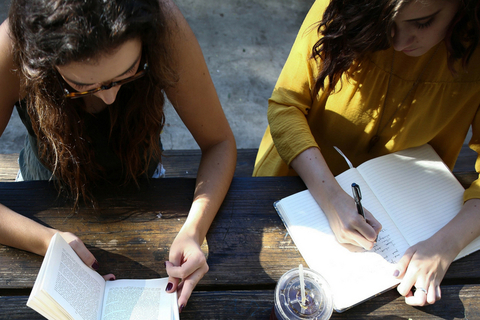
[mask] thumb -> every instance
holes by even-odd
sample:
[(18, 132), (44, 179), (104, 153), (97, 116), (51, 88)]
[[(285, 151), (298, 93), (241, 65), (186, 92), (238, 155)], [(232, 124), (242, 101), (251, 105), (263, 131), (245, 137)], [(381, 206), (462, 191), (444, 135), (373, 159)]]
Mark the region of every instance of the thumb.
[(394, 272), (393, 276), (397, 278), (402, 278), (405, 274), (408, 266), (413, 256), (414, 252), (411, 247), (404, 253), (404, 254), (401, 259), (397, 262), (396, 266), (396, 270)]
[[(415, 250), (413, 250), (411, 246), (401, 258), (396, 265), (396, 269), (394, 272), (393, 276), (394, 276), (399, 279), (403, 279), (407, 271), (408, 266), (415, 252)], [(401, 295), (406, 296), (411, 289), (412, 285), (411, 280), (405, 280), (405, 279), (398, 285), (397, 290)]]
[[(170, 293), (175, 292), (181, 279), (174, 277), (173, 277), (169, 275), (168, 280), (168, 282), (166, 288), (165, 287), (166, 292)], [(168, 274), (170, 274), (169, 270), (170, 270), (175, 267), (174, 266), (170, 261), (165, 261), (165, 265), (167, 273)]]

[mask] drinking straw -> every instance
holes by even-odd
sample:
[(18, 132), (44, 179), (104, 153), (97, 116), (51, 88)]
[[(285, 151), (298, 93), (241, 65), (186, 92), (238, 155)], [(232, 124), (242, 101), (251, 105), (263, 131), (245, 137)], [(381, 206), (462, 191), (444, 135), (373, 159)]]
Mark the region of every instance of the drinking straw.
[(303, 266), (301, 263), (299, 266), (299, 275), (301, 294), (301, 301), (302, 305), (305, 305), (305, 299), (306, 301), (305, 292), (305, 286), (304, 277)]

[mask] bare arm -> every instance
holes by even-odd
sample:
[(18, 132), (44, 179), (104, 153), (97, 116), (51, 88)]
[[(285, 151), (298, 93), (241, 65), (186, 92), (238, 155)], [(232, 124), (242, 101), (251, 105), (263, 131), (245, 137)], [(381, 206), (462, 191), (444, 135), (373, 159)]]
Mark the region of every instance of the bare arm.
[[(465, 203), (460, 211), (449, 223), (430, 238), (415, 245), (409, 248), (397, 265), (397, 276), (403, 280), (397, 288), (398, 292), (406, 297), (405, 302), (410, 305), (421, 306), (433, 303), (441, 298), (440, 284), (444, 277), (447, 270), (452, 262), (462, 249), (475, 239), (480, 236), (480, 199), (471, 199)], [(412, 289), (414, 286), (418, 289), (413, 293)]]
[[(41, 255), (45, 255), (47, 249), (51, 239), (57, 230), (49, 228), (21, 215), (6, 207), (0, 204), (0, 243), (6, 245), (35, 253)], [(9, 34), (8, 19), (0, 27), (0, 131), (0, 135), (4, 131), (9, 121), (15, 103), (23, 97), (20, 88), (20, 79), (14, 69), (12, 50), (12, 42)], [(65, 232), (61, 233), (84, 262), (89, 266), (96, 266), (96, 261), (94, 257), (88, 250), (80, 239), (71, 233)]]
[(376, 238), (381, 229), (381, 224), (365, 208), (365, 212), (368, 223), (358, 214), (354, 201), (340, 186), (331, 172), (322, 155), (318, 148), (309, 148), (297, 156), (291, 163), (292, 168), (298, 173), (319, 205), (326, 214), (331, 227), (340, 243), (350, 243), (368, 249), (372, 248)]
[[(47, 248), (51, 237), (53, 235), (52, 230), (18, 214), (2, 205), (0, 205), (0, 243), (39, 254), (45, 254)], [(3, 133), (9, 121), (15, 102), (20, 99), (20, 80), (14, 70), (12, 50), (12, 42), (9, 35), (8, 19), (0, 27), (0, 126), (0, 133)]]
[(236, 160), (236, 146), (233, 134), (224, 114), (199, 45), (192, 31), (181, 13), (172, 3), (171, 7), (177, 24), (174, 44), (179, 80), (175, 87), (168, 91), (167, 95), (184, 123), (202, 150), (202, 156), (197, 177), (194, 198), (187, 220), (177, 236), (170, 250), (170, 260), (167, 264), (167, 271), (173, 286), (171, 291), (175, 290), (180, 278), (184, 281), (179, 288), (181, 292), (178, 302), (181, 309), (185, 306), (193, 288), (208, 270), (208, 266), (200, 247), (215, 216), (227, 192), (233, 176)]

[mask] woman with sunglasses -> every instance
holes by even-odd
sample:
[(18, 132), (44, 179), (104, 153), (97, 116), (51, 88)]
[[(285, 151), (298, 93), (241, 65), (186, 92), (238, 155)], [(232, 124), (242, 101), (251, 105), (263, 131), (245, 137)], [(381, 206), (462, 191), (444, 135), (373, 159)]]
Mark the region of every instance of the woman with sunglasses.
[[(236, 159), (236, 147), (233, 135), (223, 112), (197, 40), (177, 7), (169, 0), (97, 0), (87, 1), (65, 0), (13, 0), (8, 19), (0, 26), (0, 133), (5, 128), (15, 105), (28, 131), (28, 138), (19, 158), (20, 167), (19, 180), (52, 179), (77, 201), (93, 199), (91, 192), (93, 187), (106, 183), (122, 184), (145, 177), (162, 177), (160, 133), (164, 124), (163, 108), (166, 95), (201, 148), (202, 158), (197, 177), (194, 199), (187, 220), (172, 244), (166, 266), (170, 279), (166, 290), (173, 293), (181, 281), (178, 303), (180, 310), (184, 307), (194, 287), (209, 269), (200, 247), (209, 227), (227, 191), (233, 175)], [(43, 255), (55, 230), (40, 225), (0, 205), (0, 243)], [(99, 264), (78, 237), (70, 233), (62, 233), (86, 264), (95, 268)]]
[[(470, 126), (474, 127), (470, 147), (480, 153), (480, 109), (480, 4), (478, 0), (316, 0), (303, 24), (269, 101), (268, 115), (269, 125), (261, 143), (255, 165), (254, 176), (299, 175), (326, 215), (338, 241), (371, 249), (382, 225), (365, 209), (366, 220), (359, 215), (354, 200), (340, 188), (334, 177), (349, 168), (334, 146), (342, 150), (354, 166), (381, 155), (429, 143), (449, 167), (453, 168)], [(480, 235), (480, 180), (476, 180), (464, 195), (465, 204), (456, 217), (434, 236), (409, 248), (398, 264), (394, 276), (402, 279), (397, 291), (406, 296), (407, 304), (418, 305), (432, 304), (441, 297), (440, 284), (451, 262), (466, 245)]]

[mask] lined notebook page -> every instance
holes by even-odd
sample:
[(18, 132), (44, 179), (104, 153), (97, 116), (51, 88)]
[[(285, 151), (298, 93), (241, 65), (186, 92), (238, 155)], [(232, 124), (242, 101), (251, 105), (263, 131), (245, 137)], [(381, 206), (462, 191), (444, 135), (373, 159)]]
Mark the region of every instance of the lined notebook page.
[[(336, 311), (342, 311), (395, 286), (399, 281), (392, 276), (395, 267), (387, 261), (389, 255), (395, 255), (395, 246), (392, 239), (397, 237), (392, 233), (387, 233), (379, 239), (379, 250), (366, 251), (360, 248), (351, 246), (348, 248), (338, 243), (329, 225), (327, 218), (309, 192), (307, 190), (285, 198), (276, 203), (276, 207), (298, 249), (310, 268), (316, 270), (330, 283), (334, 296), (334, 303)], [(374, 197), (366, 184), (356, 170), (355, 168), (341, 175), (342, 184), (349, 184), (345, 190), (351, 194), (351, 182), (361, 185), (365, 206), (381, 211), (381, 205), (375, 203)], [(406, 246), (405, 240), (400, 240), (405, 243), (400, 246)]]
[(362, 206), (366, 209), (381, 223), (382, 229), (378, 237), (377, 242), (372, 250), (373, 251), (378, 253), (387, 261), (394, 264), (398, 262), (408, 248), (409, 246), (402, 234), (398, 229), (394, 222), (390, 217), (371, 189), (361, 176), (352, 179), (352, 174), (359, 171), (355, 169), (351, 169), (337, 176), (336, 179), (339, 184), (346, 193), (353, 197), (351, 185), (354, 182), (360, 186), (362, 195)]
[(374, 159), (360, 165), (358, 169), (407, 241), (411, 245), (415, 244), (428, 238), (445, 225), (456, 215), (462, 206), (464, 189), (441, 160), (431, 146), (425, 145), (421, 147), (409, 149)]

